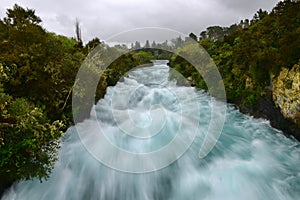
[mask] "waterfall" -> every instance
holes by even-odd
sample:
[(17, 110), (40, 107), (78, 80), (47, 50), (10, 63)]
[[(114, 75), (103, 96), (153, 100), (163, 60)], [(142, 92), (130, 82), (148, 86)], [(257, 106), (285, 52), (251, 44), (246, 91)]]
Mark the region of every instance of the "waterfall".
[(69, 199), (74, 200), (96, 199), (103, 200), (187, 200), (212, 199), (231, 200), (236, 199), (251, 200), (298, 199), (300, 195), (300, 143), (293, 139), (285, 137), (281, 132), (271, 127), (268, 121), (261, 119), (254, 119), (241, 113), (233, 106), (228, 104), (222, 133), (212, 151), (205, 158), (199, 158), (199, 151), (207, 133), (212, 114), (212, 104), (215, 100), (205, 92), (196, 90), (192, 87), (177, 86), (175, 81), (169, 80), (169, 68), (164, 61), (154, 61), (154, 66), (135, 69), (113, 87), (108, 87), (106, 96), (93, 107), (90, 118), (69, 128), (62, 139), (58, 160), (49, 179), (42, 182), (36, 179), (17, 183), (7, 190), (2, 199), (7, 200), (17, 199), (34, 200), (65, 200)]

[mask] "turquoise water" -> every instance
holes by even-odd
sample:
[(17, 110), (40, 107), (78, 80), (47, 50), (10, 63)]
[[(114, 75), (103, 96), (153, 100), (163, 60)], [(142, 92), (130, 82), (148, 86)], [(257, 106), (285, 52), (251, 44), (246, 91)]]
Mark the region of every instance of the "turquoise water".
[[(231, 105), (227, 105), (224, 128), (221, 135), (213, 149), (204, 159), (199, 159), (199, 150), (203, 142), (211, 120), (213, 100), (208, 94), (202, 91), (196, 91), (191, 87), (181, 87), (168, 80), (169, 67), (161, 63), (152, 67), (139, 68), (129, 73), (128, 77), (113, 87), (109, 88), (104, 99), (100, 100), (93, 109), (90, 119), (69, 128), (62, 140), (62, 146), (59, 153), (59, 159), (49, 179), (41, 183), (37, 180), (20, 182), (9, 189), (1, 199), (7, 200), (16, 199), (35, 200), (72, 199), (131, 200), (135, 199), (140, 200), (155, 199), (160, 200), (229, 199), (269, 200), (280, 199), (300, 199), (300, 143), (293, 139), (287, 138), (279, 131), (271, 127), (266, 120), (253, 118), (242, 114)], [(135, 160), (117, 152), (108, 151), (104, 144), (97, 139), (101, 131), (106, 138), (114, 147), (145, 156), (150, 152), (159, 152), (166, 149), (161, 155), (144, 160)], [(151, 165), (158, 168), (147, 173), (129, 173), (121, 171), (131, 171), (143, 169), (152, 169)], [(178, 135), (182, 135), (176, 147), (165, 148)], [(166, 160), (170, 163), (159, 169), (158, 165)], [(100, 160), (96, 154), (103, 155)], [(182, 146), (189, 147), (186, 150)]]

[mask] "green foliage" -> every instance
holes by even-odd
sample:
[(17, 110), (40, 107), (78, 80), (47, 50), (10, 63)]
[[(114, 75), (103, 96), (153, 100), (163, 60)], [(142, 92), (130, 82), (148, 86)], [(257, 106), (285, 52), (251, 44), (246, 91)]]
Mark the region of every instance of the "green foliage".
[(190, 33), (189, 36), (190, 38), (197, 42), (198, 40), (197, 36), (193, 33)]
[(0, 21), (0, 131), (0, 170), (1, 178), (0, 185), (6, 184), (16, 180), (29, 179), (35, 177), (44, 178), (48, 176), (56, 159), (56, 153), (59, 146), (59, 139), (66, 124), (71, 124), (69, 119), (71, 108), (71, 103), (68, 97), (69, 92), (73, 85), (76, 73), (85, 55), (74, 47), (74, 40), (63, 36), (58, 36), (52, 33), (47, 33), (39, 24), (42, 20), (35, 15), (34, 10), (24, 9), (16, 4), (12, 9), (8, 9), (7, 13), (7, 17)]
[(21, 98), (18, 98), (11, 102), (11, 103), (8, 107), (8, 112), (10, 116), (10, 117), (14, 118), (18, 118), (26, 116), (26, 115), (30, 109), (30, 105), (25, 99)]
[(155, 58), (153, 55), (148, 52), (144, 51), (138, 51), (134, 53), (133, 54), (133, 59), (138, 61), (140, 65), (141, 64), (150, 63), (150, 60), (156, 59)]
[[(58, 140), (62, 133), (62, 126), (71, 124), (72, 114), (71, 100), (72, 90), (76, 85), (76, 74), (84, 59), (93, 49), (97, 48), (98, 53), (91, 64), (100, 68), (110, 60), (111, 56), (120, 55), (128, 47), (120, 46), (122, 50), (109, 47), (101, 43), (98, 38), (93, 39), (84, 46), (82, 45), (79, 23), (76, 24), (77, 40), (47, 32), (40, 24), (41, 20), (33, 11), (16, 5), (11, 9), (7, 9), (7, 16), (0, 23), (0, 158), (0, 174), (7, 182), (23, 179), (29, 179), (36, 176), (42, 179), (48, 175), (56, 158), (56, 152), (59, 145)], [(228, 27), (212, 26), (201, 32), (199, 44), (204, 47), (211, 56), (219, 69), (226, 89), (228, 99), (233, 102), (238, 102), (242, 105), (253, 106), (262, 93), (270, 83), (270, 77), (276, 76), (282, 67), (290, 68), (299, 61), (300, 49), (300, 1), (285, 0), (280, 2), (269, 14), (264, 11), (259, 10), (251, 21), (247, 19)], [(172, 40), (173, 46), (168, 45), (167, 41), (161, 44), (152, 43), (151, 47), (170, 49), (177, 48), (178, 55), (159, 49), (153, 49), (139, 50), (124, 54), (112, 63), (104, 72), (101, 77), (98, 69), (91, 67), (88, 71), (93, 77), (100, 77), (95, 98), (86, 108), (88, 112), (94, 101), (104, 96), (107, 87), (113, 85), (132, 68), (147, 63), (152, 59), (170, 59), (170, 66), (187, 78), (191, 84), (204, 89), (208, 89), (202, 76), (210, 74), (210, 63), (205, 63), (200, 75), (193, 66), (180, 56), (189, 55), (194, 61), (200, 56), (193, 50), (193, 46), (184, 47), (183, 43), (190, 44), (180, 38)], [(137, 41), (130, 50), (141, 48), (141, 44)], [(88, 91), (77, 91), (76, 97), (82, 96)], [(197, 40), (196, 34), (190, 34), (191, 38)], [(148, 40), (145, 47), (151, 46)], [(75, 108), (79, 113), (81, 108)], [(287, 81), (287, 86), (291, 87)]]
[(56, 159), (56, 150), (59, 146), (58, 140), (62, 134), (61, 129), (63, 125), (60, 121), (49, 122), (42, 110), (36, 107), (23, 98), (17, 98), (15, 99), (9, 95), (4, 93), (2, 86), (0, 89), (0, 114), (1, 112), (0, 125), (0, 172), (2, 180), (7, 182), (16, 180), (29, 179), (35, 177), (44, 178), (48, 176)]
[(15, 4), (13, 8), (14, 9), (8, 9), (6, 15), (7, 13), (7, 17), (3, 19), (6, 24), (9, 24), (16, 27), (24, 27), (29, 24), (38, 24), (42, 21), (39, 17), (35, 15), (35, 11), (30, 9), (25, 9)]
[[(286, 67), (291, 68), (300, 59), (300, 12), (300, 1), (285, 0), (279, 3), (270, 14), (260, 9), (254, 16), (250, 23), (248, 19), (240, 21), (240, 23), (228, 27), (212, 26), (201, 32), (199, 44), (204, 47), (213, 59), (219, 70), (222, 76), (226, 90), (228, 100), (243, 105), (253, 106), (262, 93), (270, 86), (271, 78), (279, 73), (282, 67)], [(191, 76), (193, 84), (198, 87), (206, 89), (204, 81), (188, 63), (178, 56), (172, 58), (170, 66), (173, 67), (187, 78)], [(181, 48), (184, 53), (191, 54), (193, 53)]]
[(73, 38), (71, 39), (65, 36), (59, 35), (54, 34), (56, 33), (48, 33), (49, 38), (50, 38), (55, 41), (58, 42), (60, 42), (63, 48), (66, 49), (72, 49), (77, 43), (78, 42), (74, 39)]
[(3, 45), (0, 45), (0, 63), (2, 63), (6, 72), (10, 76), (9, 80), (3, 83), (5, 90), (15, 97), (23, 97), (30, 100), (40, 107), (44, 109), (45, 114), (52, 120), (69, 118), (71, 111), (71, 104), (69, 94), (74, 82), (77, 71), (86, 55), (84, 49), (79, 49), (76, 40), (54, 34), (55, 33), (47, 33), (39, 24), (40, 20), (39, 17), (35, 16), (34, 11), (29, 9), (25, 10), (17, 5), (12, 9), (8, 9), (7, 16), (4, 20), (0, 28), (8, 32), (0, 40)]
[(87, 50), (87, 54), (88, 53), (94, 49), (96, 47), (102, 43), (100, 42), (99, 38), (95, 38), (93, 39), (86, 44), (85, 49)]

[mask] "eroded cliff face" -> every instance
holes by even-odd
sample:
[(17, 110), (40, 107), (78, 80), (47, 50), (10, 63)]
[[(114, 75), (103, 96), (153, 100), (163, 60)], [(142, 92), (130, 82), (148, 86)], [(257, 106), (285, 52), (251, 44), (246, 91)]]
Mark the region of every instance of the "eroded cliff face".
[(295, 64), (292, 69), (288, 70), (287, 68), (283, 68), (280, 73), (279, 76), (274, 79), (272, 88), (273, 92), (273, 99), (276, 106), (280, 108), (282, 115), (286, 118), (290, 119), (300, 127), (300, 64)]

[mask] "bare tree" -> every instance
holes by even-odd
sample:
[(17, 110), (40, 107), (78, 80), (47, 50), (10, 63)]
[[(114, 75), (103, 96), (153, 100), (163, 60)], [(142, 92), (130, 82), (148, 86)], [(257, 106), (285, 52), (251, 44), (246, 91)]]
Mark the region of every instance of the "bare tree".
[(82, 44), (82, 40), (81, 33), (80, 23), (78, 19), (76, 18), (75, 24), (75, 28), (76, 38), (77, 42)]

